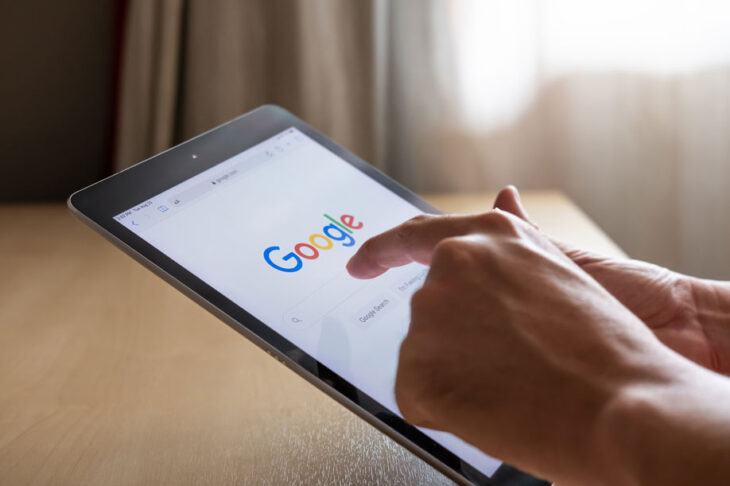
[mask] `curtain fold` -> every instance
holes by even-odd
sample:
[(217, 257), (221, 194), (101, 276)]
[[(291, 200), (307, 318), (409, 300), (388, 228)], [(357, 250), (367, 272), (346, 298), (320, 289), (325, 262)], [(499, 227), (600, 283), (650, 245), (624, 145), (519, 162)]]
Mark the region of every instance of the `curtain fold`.
[(250, 0), (243, 2), (232, 0), (179, 0), (163, 1), (131, 0), (124, 49), (120, 120), (115, 167), (120, 170), (154, 153), (200, 133), (265, 103), (276, 103), (285, 107), (366, 159), (373, 157), (373, 73), (372, 6), (369, 1), (345, 2), (334, 0)]
[(165, 0), (161, 1), (130, 1), (128, 7), (126, 29), (122, 51), (123, 55), (121, 71), (120, 98), (116, 138), (116, 149), (114, 165), (117, 170), (127, 167), (169, 147), (175, 142), (175, 127), (177, 112), (177, 95), (179, 88), (179, 65), (181, 57), (183, 9), (184, 0)]
[[(116, 166), (119, 170), (266, 102), (280, 104), (417, 192), (494, 190), (510, 182), (524, 188), (557, 188), (566, 192), (633, 256), (703, 276), (730, 279), (730, 254), (724, 247), (730, 236), (730, 194), (726, 189), (730, 169), (730, 57), (673, 71), (635, 69), (633, 65), (656, 64), (650, 57), (636, 61), (633, 47), (625, 53), (634, 64), (595, 67), (593, 58), (610, 59), (612, 44), (583, 47), (590, 35), (584, 25), (612, 22), (618, 33), (628, 4), (604, 5), (591, 21), (588, 7), (551, 1), (447, 0), (246, 0), (130, 0), (124, 55)], [(664, 6), (631, 23), (640, 39), (663, 11)], [(682, 15), (678, 35), (693, 28)], [(569, 14), (577, 9), (585, 18), (574, 20)]]

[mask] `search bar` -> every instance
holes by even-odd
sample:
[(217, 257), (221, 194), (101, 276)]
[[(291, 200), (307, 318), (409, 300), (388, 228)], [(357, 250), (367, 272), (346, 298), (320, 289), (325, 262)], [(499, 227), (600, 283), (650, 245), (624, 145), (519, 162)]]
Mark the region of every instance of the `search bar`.
[(428, 267), (414, 263), (409, 267), (409, 271), (392, 272), (372, 280), (365, 281), (356, 279), (343, 271), (313, 292), (306, 298), (283, 313), (282, 318), (285, 325), (297, 328), (308, 328), (332, 313), (341, 315), (340, 310), (344, 308), (344, 315), (355, 324), (369, 325), (375, 316), (380, 316), (404, 302), (409, 302), (413, 293), (422, 286), (428, 273)]
[(308, 327), (316, 323), (347, 299), (368, 286), (368, 282), (356, 279), (343, 272), (318, 288), (305, 299), (285, 312), (282, 317), (284, 324), (300, 328)]

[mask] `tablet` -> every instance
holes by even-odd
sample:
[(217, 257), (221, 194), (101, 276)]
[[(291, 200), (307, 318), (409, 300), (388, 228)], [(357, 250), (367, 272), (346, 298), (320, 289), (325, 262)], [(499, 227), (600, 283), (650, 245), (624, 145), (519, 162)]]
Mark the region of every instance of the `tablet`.
[(453, 435), (444, 432), (415, 427), (403, 421), (393, 394), (399, 347), (409, 327), (410, 296), (422, 285), (429, 268), (416, 263), (390, 270), (376, 279), (362, 281), (349, 276), (344, 265), (366, 239), (424, 212), (437, 212), (432, 206), (283, 109), (275, 106), (264, 106), (73, 194), (67, 202), (73, 213), (112, 242), (337, 401), (457, 482), (500, 485), (538, 485), (547, 484), (498, 461)]

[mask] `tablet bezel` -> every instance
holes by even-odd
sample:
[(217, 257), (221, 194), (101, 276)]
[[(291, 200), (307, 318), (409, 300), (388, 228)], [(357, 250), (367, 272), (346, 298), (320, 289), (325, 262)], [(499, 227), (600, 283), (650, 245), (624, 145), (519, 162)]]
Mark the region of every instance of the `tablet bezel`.
[(439, 213), (436, 209), (416, 195), (352, 153), (341, 147), (284, 109), (273, 105), (265, 105), (170, 149), (76, 192), (69, 197), (68, 206), (74, 214), (117, 246), (311, 383), (406, 448), (457, 482), (495, 485), (545, 485), (549, 484), (504, 464), (489, 478), (426, 435), (397, 416), (217, 291), (140, 237), (114, 220), (114, 216), (292, 127), (301, 131), (345, 161), (424, 212)]

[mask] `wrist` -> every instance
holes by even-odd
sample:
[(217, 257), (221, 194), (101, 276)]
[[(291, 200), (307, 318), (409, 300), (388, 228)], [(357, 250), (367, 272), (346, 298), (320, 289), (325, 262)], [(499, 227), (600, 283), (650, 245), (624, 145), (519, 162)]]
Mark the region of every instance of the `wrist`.
[(711, 369), (724, 374), (730, 374), (730, 283), (690, 277), (682, 277), (690, 281), (696, 319), (712, 347), (711, 355), (712, 361)]
[(703, 324), (714, 324), (717, 322), (730, 325), (730, 282), (726, 282), (685, 276), (681, 276), (688, 281), (692, 290), (692, 294), (698, 317)]
[(621, 388), (607, 405), (596, 427), (597, 449), (605, 469), (611, 472), (606, 484), (647, 485), (714, 484), (713, 479), (727, 477), (730, 467), (727, 458), (730, 453), (730, 420), (725, 405), (730, 399), (730, 382), (725, 378), (678, 357), (669, 357), (653, 368), (657, 370), (649, 379), (637, 380)]

